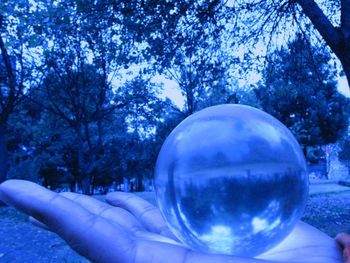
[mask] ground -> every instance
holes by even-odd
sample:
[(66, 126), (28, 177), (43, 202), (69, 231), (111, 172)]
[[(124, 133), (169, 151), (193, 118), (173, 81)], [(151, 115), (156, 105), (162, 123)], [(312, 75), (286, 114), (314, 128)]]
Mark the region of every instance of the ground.
[(350, 206), (349, 202), (350, 198), (350, 190), (345, 192), (338, 193), (320, 194), (314, 195), (310, 197), (305, 210), (302, 220), (316, 227), (334, 238), (337, 233), (344, 232), (350, 233)]
[[(64, 262), (71, 263), (85, 263), (90, 262), (78, 255), (67, 246), (65, 242), (54, 234), (44, 230), (35, 227), (30, 224), (26, 216), (12, 208), (6, 207), (1, 207), (0, 212), (0, 262), (27, 263), (34, 263), (32, 262), (44, 263), (55, 262), (60, 263)], [(317, 183), (312, 185), (310, 193), (311, 195), (308, 201), (303, 218), (304, 221), (318, 228), (333, 237), (340, 232), (346, 232), (350, 233), (350, 207), (349, 203), (350, 197), (350, 188), (340, 187), (336, 184), (329, 184)], [(153, 201), (153, 195), (149, 193), (142, 193), (141, 196), (146, 199)]]
[(28, 222), (28, 217), (16, 211), (15, 209), (6, 207), (0, 207), (0, 262), (17, 263), (31, 263), (35, 262), (40, 263), (61, 263), (65, 262), (74, 263), (90, 262), (75, 253), (74, 251), (69, 248), (63, 240), (54, 234), (44, 230), (35, 227)]

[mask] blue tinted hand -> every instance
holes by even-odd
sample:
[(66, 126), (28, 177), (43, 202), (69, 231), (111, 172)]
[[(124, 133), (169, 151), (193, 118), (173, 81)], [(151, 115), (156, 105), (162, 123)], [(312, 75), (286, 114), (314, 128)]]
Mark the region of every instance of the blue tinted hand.
[(284, 262), (333, 263), (343, 262), (339, 247), (334, 240), (318, 230), (304, 223), (300, 222), (291, 234), (278, 246), (257, 258), (247, 258), (208, 254), (196, 252), (182, 245), (173, 235), (166, 225), (158, 209), (146, 201), (132, 194), (119, 192), (109, 194), (106, 198), (108, 203), (102, 202), (90, 197), (72, 193), (57, 194), (30, 182), (18, 180), (9, 180), (0, 185), (0, 199), (35, 218), (34, 223), (47, 228), (61, 236), (74, 250), (94, 262), (137, 263), (246, 263), (280, 263)]

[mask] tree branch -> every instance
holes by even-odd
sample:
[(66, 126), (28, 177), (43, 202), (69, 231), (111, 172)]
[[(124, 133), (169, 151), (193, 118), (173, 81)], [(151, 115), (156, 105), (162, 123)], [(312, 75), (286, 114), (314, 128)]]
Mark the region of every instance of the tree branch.
[[(336, 54), (340, 52), (338, 51), (339, 47), (339, 43), (341, 42), (341, 36), (339, 32), (332, 24), (314, 0), (295, 0), (301, 6), (303, 10), (305, 15), (309, 18), (314, 26), (318, 31), (327, 43)], [(350, 1), (346, 0), (344, 1)]]
[[(9, 94), (6, 102), (2, 102), (5, 106), (2, 111), (1, 114), (1, 120), (2, 122), (6, 122), (9, 115), (13, 109), (16, 99), (16, 83), (14, 71), (11, 64), (10, 57), (5, 46), (5, 43), (1, 34), (0, 35), (0, 46), (1, 56), (2, 56), (5, 67), (6, 72), (8, 76), (9, 84), (8, 82), (9, 88)], [(0, 30), (3, 26), (3, 21), (4, 17), (0, 15)]]
[[(4, 63), (6, 71), (9, 77), (9, 83), (10, 89), (14, 88), (15, 86), (15, 78), (12, 67), (10, 59), (1, 34), (0, 35), (0, 47), (1, 53)], [(0, 16), (0, 28), (4, 27), (3, 26), (3, 16)]]
[(341, 0), (341, 28), (345, 38), (349, 39), (350, 37), (350, 0)]

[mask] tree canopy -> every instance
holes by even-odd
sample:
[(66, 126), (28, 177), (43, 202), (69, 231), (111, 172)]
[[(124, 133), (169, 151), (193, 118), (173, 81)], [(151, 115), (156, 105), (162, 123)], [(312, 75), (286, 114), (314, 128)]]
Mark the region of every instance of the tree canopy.
[(330, 62), (331, 58), (326, 49), (321, 50), (313, 47), (303, 38), (298, 37), (290, 43), (287, 48), (282, 48), (269, 57), (269, 61), (265, 70), (263, 83), (256, 90), (257, 97), (261, 102), (263, 109), (273, 115), (290, 128), (302, 145), (307, 146), (325, 145), (336, 142), (344, 133), (348, 129), (349, 107), (349, 100), (338, 92), (335, 80), (336, 73), (334, 67)]
[[(157, 154), (165, 138), (176, 125), (187, 116), (205, 107), (223, 103), (244, 103), (263, 108), (281, 120), (292, 130), (304, 146), (319, 145), (335, 142), (347, 127), (348, 101), (338, 93), (336, 81), (339, 75), (330, 61), (335, 61), (331, 51), (339, 60), (348, 79), (350, 75), (350, 19), (349, 4), (346, 0), (326, 2), (307, 0), (264, 1), (260, 0), (236, 1), (213, 0), (209, 1), (100, 0), (96, 1), (70, 0), (47, 1), (37, 0), (7, 0), (0, 3), (0, 181), (8, 177), (26, 177), (54, 188), (64, 184), (73, 189), (80, 187), (84, 193), (90, 193), (97, 187), (132, 179), (141, 191), (143, 179), (151, 178)], [(157, 80), (160, 76), (174, 82), (184, 98), (184, 108), (180, 107), (164, 97), (165, 86)], [(250, 72), (262, 75), (262, 80), (254, 90), (252, 80), (246, 79)], [(30, 171), (27, 176), (23, 171)]]

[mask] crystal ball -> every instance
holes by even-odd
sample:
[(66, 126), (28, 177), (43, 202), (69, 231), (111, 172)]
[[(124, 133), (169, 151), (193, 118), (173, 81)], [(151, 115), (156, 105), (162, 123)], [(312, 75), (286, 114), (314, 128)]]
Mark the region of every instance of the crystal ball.
[(290, 131), (280, 122), (269, 114), (255, 108), (243, 105), (227, 104), (207, 108), (188, 117), (174, 129), (165, 141), (161, 149), (156, 163), (154, 184), (158, 206), (170, 228), (179, 240), (195, 251), (241, 256), (256, 256), (270, 249), (282, 241), (291, 231), (303, 213), (308, 194), (308, 178), (305, 158), (298, 143)]

